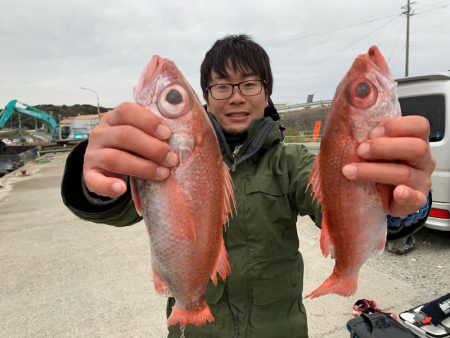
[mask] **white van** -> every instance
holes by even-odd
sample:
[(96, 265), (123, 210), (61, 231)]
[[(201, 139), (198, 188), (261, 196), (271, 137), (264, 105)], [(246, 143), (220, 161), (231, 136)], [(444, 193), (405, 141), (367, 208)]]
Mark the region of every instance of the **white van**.
[(438, 230), (450, 231), (450, 115), (450, 72), (436, 74), (403, 78), (397, 79), (399, 100), (401, 107), (402, 115), (420, 115), (425, 117), (429, 120), (431, 128), (429, 139), (432, 153), (437, 162), (435, 171), (432, 176), (432, 192), (433, 202), (429, 217), (426, 224), (427, 227)]

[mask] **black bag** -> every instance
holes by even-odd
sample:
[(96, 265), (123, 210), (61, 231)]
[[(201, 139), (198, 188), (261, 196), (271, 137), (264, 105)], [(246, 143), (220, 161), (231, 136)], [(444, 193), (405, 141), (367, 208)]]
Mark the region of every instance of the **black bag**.
[(364, 314), (347, 322), (347, 328), (350, 333), (350, 337), (357, 338), (421, 338), (411, 331), (399, 322), (395, 320), (387, 314), (380, 312), (381, 313)]
[(405, 325), (409, 327), (421, 337), (446, 338), (450, 338), (450, 293), (448, 294), (417, 307), (401, 313), (399, 316)]

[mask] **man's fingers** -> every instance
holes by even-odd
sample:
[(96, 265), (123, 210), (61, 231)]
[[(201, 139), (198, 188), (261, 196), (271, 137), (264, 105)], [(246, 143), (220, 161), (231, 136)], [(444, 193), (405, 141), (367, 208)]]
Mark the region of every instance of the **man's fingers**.
[(425, 117), (419, 116), (405, 116), (401, 117), (392, 119), (388, 119), (384, 121), (377, 127), (372, 130), (369, 135), (370, 138), (384, 137), (417, 137), (422, 139), (428, 141), (430, 130), (430, 126), (429, 122)]
[(427, 199), (427, 195), (419, 191), (414, 190), (407, 186), (401, 185), (394, 188), (393, 196), (394, 200), (391, 206), (390, 215), (403, 218), (425, 206)]
[(346, 177), (352, 180), (355, 180), (388, 184), (393, 186), (404, 185), (423, 192), (426, 193), (431, 189), (431, 181), (430, 176), (420, 170), (417, 170), (407, 165), (396, 163), (386, 163), (364, 162), (349, 164), (343, 167), (342, 172)]
[[(421, 138), (413, 137), (399, 137), (393, 138), (383, 137), (379, 137), (360, 144), (357, 149), (357, 155), (365, 159), (374, 160), (402, 161), (407, 163), (416, 168), (423, 169), (430, 163), (431, 152), (428, 143)], [(429, 168), (431, 173), (433, 169)]]
[[(93, 135), (90, 136), (100, 141), (95, 145), (95, 149), (111, 148), (123, 150), (137, 155), (145, 159), (148, 159), (163, 166), (170, 167), (176, 166), (178, 163), (178, 156), (170, 147), (167, 143), (159, 140), (147, 134), (143, 131), (128, 125), (123, 125), (104, 128), (97, 128), (92, 131)], [(86, 154), (90, 153), (89, 145)]]
[(162, 140), (167, 140), (171, 134), (170, 128), (165, 124), (161, 118), (147, 109), (135, 103), (122, 103), (113, 110), (107, 113), (101, 122), (110, 126), (129, 125), (140, 129), (146, 133)]
[(122, 180), (118, 178), (105, 176), (104, 174), (95, 170), (87, 170), (84, 174), (84, 181), (86, 186), (88, 190), (98, 195), (112, 197), (117, 197), (123, 194), (127, 189), (126, 183)]
[[(86, 152), (85, 157), (85, 163), (89, 161), (89, 169), (85, 169), (85, 174), (88, 170), (93, 169), (100, 172), (120, 174), (131, 176), (135, 176), (143, 179), (161, 181), (168, 177), (171, 170), (156, 163), (127, 152), (109, 148), (104, 148), (99, 150), (98, 150), (93, 154)], [(94, 181), (87, 186), (94, 186)]]

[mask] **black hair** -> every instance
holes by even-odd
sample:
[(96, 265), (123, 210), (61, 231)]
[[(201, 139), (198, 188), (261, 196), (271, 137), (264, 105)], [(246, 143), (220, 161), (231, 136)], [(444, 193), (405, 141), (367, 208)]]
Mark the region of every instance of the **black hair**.
[(230, 65), (235, 72), (237, 70), (243, 73), (246, 69), (250, 69), (266, 83), (268, 97), (272, 94), (273, 80), (269, 57), (265, 50), (258, 44), (251, 39), (248, 35), (242, 34), (238, 35), (228, 35), (221, 39), (217, 40), (211, 48), (206, 54), (200, 68), (201, 79), (200, 80), (203, 93), (206, 100), (206, 90), (211, 80), (211, 74), (212, 70), (221, 76), (226, 77), (226, 66)]

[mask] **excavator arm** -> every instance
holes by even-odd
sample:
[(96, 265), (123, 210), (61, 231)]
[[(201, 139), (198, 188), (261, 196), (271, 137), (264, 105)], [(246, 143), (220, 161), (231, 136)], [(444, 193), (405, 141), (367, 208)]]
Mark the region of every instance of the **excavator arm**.
[(47, 113), (32, 106), (19, 102), (16, 100), (11, 100), (5, 107), (0, 116), (0, 129), (4, 127), (7, 121), (10, 119), (14, 112), (28, 116), (33, 117), (40, 120), (44, 122), (49, 126), (49, 130), (52, 135), (58, 124), (55, 119)]

